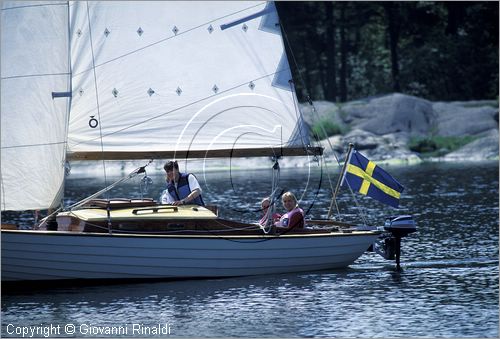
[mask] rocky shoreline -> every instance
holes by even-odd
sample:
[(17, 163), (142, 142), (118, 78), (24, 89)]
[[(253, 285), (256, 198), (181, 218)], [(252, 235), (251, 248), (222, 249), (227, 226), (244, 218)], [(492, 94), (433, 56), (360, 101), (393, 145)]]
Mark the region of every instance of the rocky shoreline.
[(340, 105), (325, 101), (313, 102), (313, 106), (302, 103), (301, 110), (307, 123), (312, 127), (316, 121), (330, 121), (346, 133), (319, 141), (325, 149), (325, 155), (328, 160), (334, 160), (333, 151), (338, 155), (345, 153), (346, 146), (351, 143), (371, 160), (382, 162), (411, 164), (421, 162), (425, 158), (419, 153), (409, 149), (410, 138), (422, 138), (434, 136), (451, 137), (463, 137), (470, 136), (473, 141), (454, 151), (441, 150), (441, 156), (432, 158), (426, 157), (425, 161), (479, 161), (499, 159), (499, 110), (497, 101), (491, 100), (456, 102), (433, 102), (417, 97), (396, 93), (349, 102)]

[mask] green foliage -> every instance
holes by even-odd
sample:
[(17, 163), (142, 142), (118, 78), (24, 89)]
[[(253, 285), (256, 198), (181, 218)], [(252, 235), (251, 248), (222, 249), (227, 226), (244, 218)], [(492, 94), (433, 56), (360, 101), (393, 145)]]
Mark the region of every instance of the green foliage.
[[(342, 127), (338, 125), (328, 118), (322, 118), (312, 126), (312, 130), (313, 136), (316, 140), (321, 140), (329, 137), (335, 135), (343, 134), (344, 131)], [(326, 132), (326, 137), (325, 135)]]
[(470, 136), (434, 136), (430, 137), (411, 137), (409, 144), (409, 150), (420, 153), (423, 157), (440, 156), (452, 152), (473, 141), (477, 138), (476, 137)]
[[(349, 2), (277, 1), (276, 5), (281, 19), (290, 61), (299, 99), (304, 102), (308, 95), (314, 100), (328, 100), (333, 102), (350, 101), (370, 96), (377, 96), (392, 92), (398, 83), (402, 93), (413, 95), (436, 101), (459, 101), (497, 98), (499, 91), (499, 52), (498, 43), (499, 21), (499, 2), (444, 2), (411, 1), (403, 2)], [(395, 52), (391, 50), (391, 38), (397, 40)]]

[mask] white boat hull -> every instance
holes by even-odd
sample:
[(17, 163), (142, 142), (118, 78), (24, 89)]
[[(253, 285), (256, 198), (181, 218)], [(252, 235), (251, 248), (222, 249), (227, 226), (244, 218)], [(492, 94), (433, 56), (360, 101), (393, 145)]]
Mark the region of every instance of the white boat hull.
[(241, 276), (319, 270), (345, 267), (353, 263), (379, 237), (377, 232), (364, 232), (297, 235), (263, 236), (232, 236), (228, 237), (214, 236), (136, 235), (79, 233), (55, 231), (2, 231), (2, 281), (25, 281), (76, 279), (173, 279)]

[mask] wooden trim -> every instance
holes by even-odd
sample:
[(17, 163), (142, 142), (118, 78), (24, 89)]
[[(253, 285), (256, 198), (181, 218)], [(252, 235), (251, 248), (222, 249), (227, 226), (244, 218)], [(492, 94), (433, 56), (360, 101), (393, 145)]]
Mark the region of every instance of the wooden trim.
[(18, 226), (16, 224), (6, 223), (2, 223), (1, 225), (1, 229), (4, 230), (18, 230)]
[(223, 158), (246, 157), (259, 157), (306, 156), (323, 155), (323, 147), (316, 147), (308, 146), (306, 147), (268, 148), (232, 149), (200, 150), (163, 151), (139, 152), (120, 152), (116, 151), (92, 152), (76, 152), (67, 154), (67, 160), (131, 160), (154, 159), (177, 159), (198, 158), (202, 159), (207, 158)]

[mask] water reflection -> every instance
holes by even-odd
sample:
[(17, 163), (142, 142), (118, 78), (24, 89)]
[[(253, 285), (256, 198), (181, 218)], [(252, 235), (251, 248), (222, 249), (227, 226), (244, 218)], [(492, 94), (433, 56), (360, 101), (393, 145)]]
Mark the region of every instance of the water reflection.
[(498, 309), (494, 307), (498, 299), (498, 281), (491, 273), (492, 269), (498, 276), (498, 268), (494, 265), (484, 265), (474, 270), (464, 267), (411, 267), (398, 274), (388, 267), (376, 270), (354, 269), (216, 280), (201, 280), (57, 289), (40, 292), (4, 296), (2, 303), (2, 324), (23, 320), (23, 324), (55, 323), (93, 324), (101, 326), (137, 323), (138, 319), (144, 324), (171, 323), (174, 336), (191, 336), (202, 337), (225, 336), (334, 337), (441, 336), (448, 337), (477, 335), (479, 328), (481, 336), (494, 336), (498, 327)]
[[(369, 199), (357, 196), (370, 223), (379, 224), (389, 215), (410, 213), (417, 220), (418, 232), (403, 240), (402, 273), (394, 272), (394, 264), (373, 253), (364, 254), (350, 269), (230, 279), (185, 281), (46, 289), (2, 296), (2, 335), (7, 323), (21, 323), (25, 325), (83, 323), (103, 326), (135, 323), (154, 324), (165, 322), (171, 323), (173, 336), (190, 337), (486, 337), (498, 337), (498, 162), (471, 165), (430, 163), (417, 166), (387, 168), (405, 187), (400, 209), (396, 210)], [(233, 172), (232, 182), (221, 173), (207, 173), (203, 183), (206, 200), (219, 205), (225, 217), (253, 221), (262, 195), (269, 190), (269, 170)], [(279, 180), (284, 189), (293, 189), (302, 199), (301, 206), (315, 205), (310, 217), (326, 217), (331, 193), (328, 187), (317, 188), (322, 178), (320, 171), (312, 171), (307, 184), (308, 171), (283, 169)], [(102, 188), (102, 181), (74, 177), (69, 180), (67, 202), (71, 203)], [(347, 219), (356, 217), (358, 213), (349, 194), (343, 191), (339, 199), (339, 204)], [(111, 196), (140, 195), (138, 180), (112, 191)], [(164, 188), (163, 176), (149, 174), (155, 179), (150, 196), (156, 197)]]

